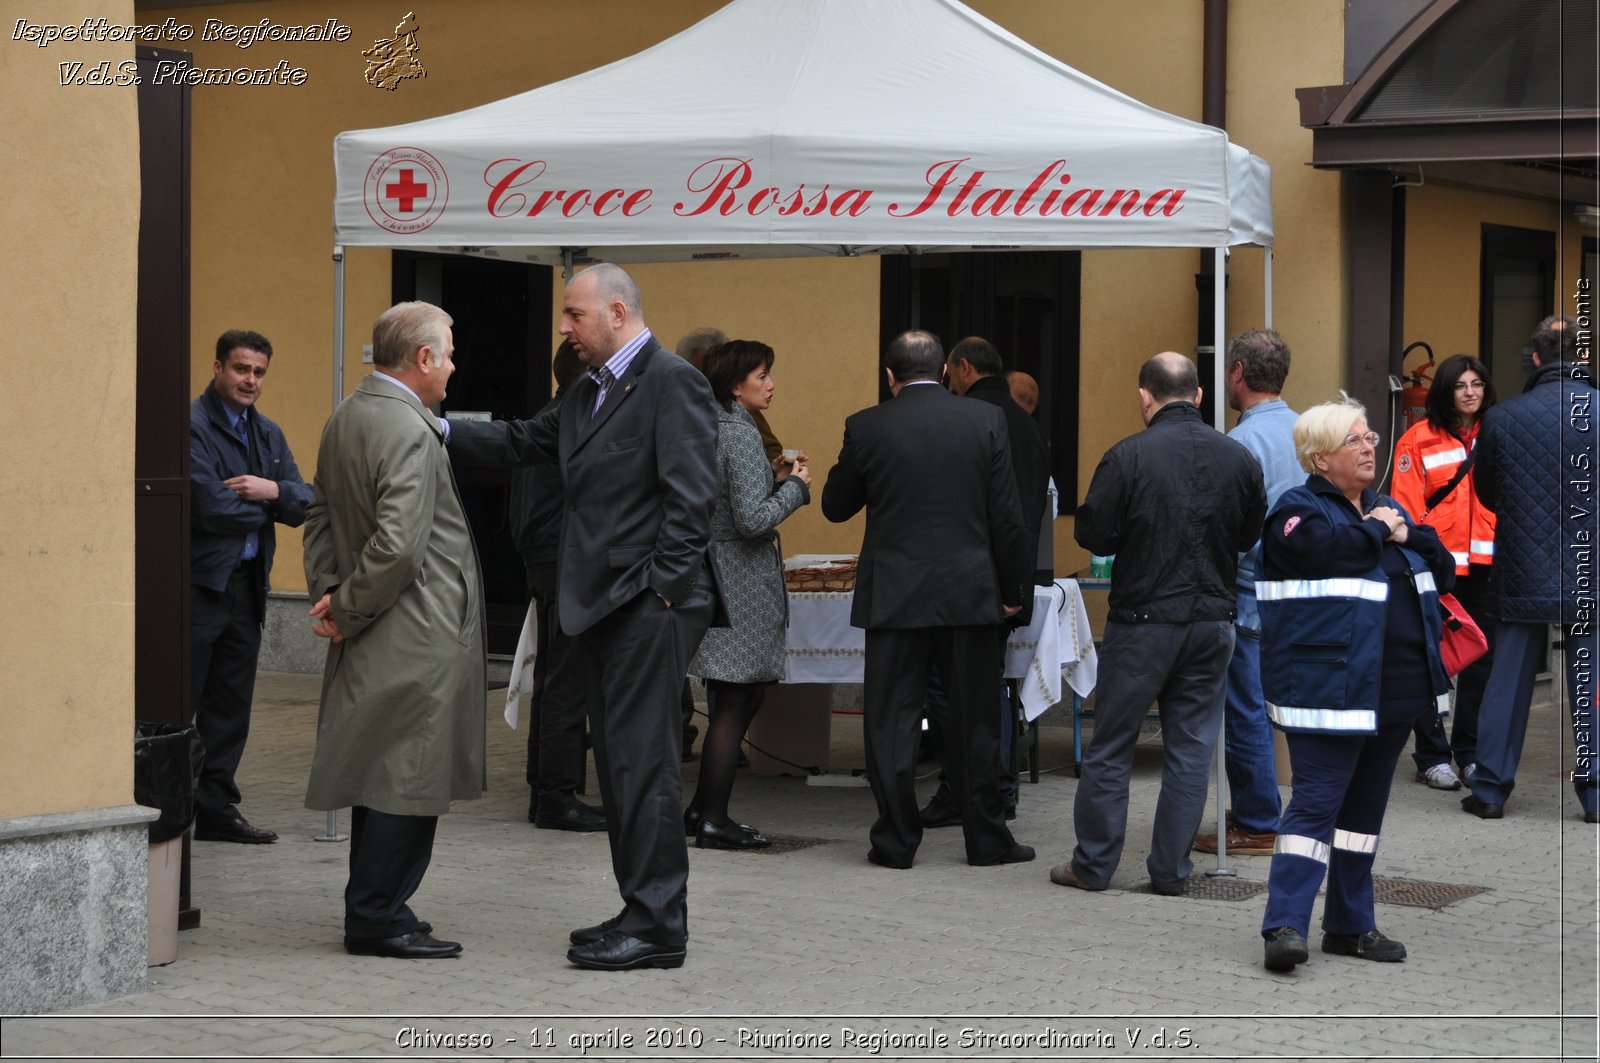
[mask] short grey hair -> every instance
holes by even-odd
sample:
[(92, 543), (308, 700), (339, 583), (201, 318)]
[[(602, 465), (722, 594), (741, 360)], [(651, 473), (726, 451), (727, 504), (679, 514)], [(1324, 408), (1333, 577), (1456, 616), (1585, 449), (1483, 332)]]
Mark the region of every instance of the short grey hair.
[(598, 263), (581, 270), (576, 277), (591, 275), (594, 280), (596, 292), (607, 303), (621, 301), (632, 318), (642, 318), (640, 290), (632, 277), (620, 267), (611, 263)]
[(1339, 400), (1320, 404), (1309, 408), (1299, 416), (1293, 427), (1293, 437), (1297, 457), (1303, 469), (1308, 473), (1318, 472), (1312, 459), (1317, 455), (1329, 453), (1342, 446), (1355, 420), (1366, 416), (1366, 407), (1341, 390)]
[(373, 332), (373, 361), (376, 366), (386, 368), (402, 368), (419, 348), (427, 346), (433, 350), (432, 362), (436, 367), (442, 363), (446, 345), (446, 330), (453, 325), (453, 317), (438, 307), (425, 301), (400, 302), (387, 310), (376, 320)]
[(714, 327), (703, 327), (691, 331), (679, 340), (675, 348), (675, 354), (687, 361), (696, 353), (704, 353), (727, 342), (727, 335), (721, 330)]

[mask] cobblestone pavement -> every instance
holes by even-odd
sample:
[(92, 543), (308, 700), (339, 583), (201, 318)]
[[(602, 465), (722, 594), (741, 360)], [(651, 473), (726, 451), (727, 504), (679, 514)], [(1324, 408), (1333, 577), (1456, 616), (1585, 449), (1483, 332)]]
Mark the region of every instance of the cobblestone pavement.
[[(1197, 853), (1189, 897), (1165, 898), (1141, 890), (1148, 834), (1160, 773), (1159, 738), (1142, 742), (1134, 779), (1127, 852), (1111, 890), (1096, 895), (1052, 886), (1046, 872), (1071, 849), (1071, 739), (1067, 728), (1044, 728), (1041, 782), (1024, 786), (1016, 836), (1040, 851), (1035, 863), (976, 869), (963, 863), (959, 829), (929, 831), (911, 871), (879, 869), (864, 860), (873, 804), (868, 789), (741, 774), (734, 793), (735, 816), (797, 843), (766, 854), (691, 850), (689, 954), (682, 970), (614, 973), (580, 971), (566, 963), (567, 931), (612, 916), (618, 907), (604, 836), (536, 830), (526, 820), (522, 735), (502, 725), (497, 693), (490, 694), (490, 793), (442, 819), (433, 862), (413, 907), (467, 950), (459, 960), (409, 962), (347, 956), (340, 945), (346, 845), (318, 842), (326, 816), (301, 807), (314, 738), (318, 676), (262, 674), (251, 741), (240, 775), (248, 818), (283, 835), (272, 847), (196, 843), (191, 867), (203, 925), (180, 935), (179, 961), (150, 971), (148, 991), (58, 1015), (4, 1019), (0, 1055), (108, 1058), (161, 1054), (188, 1058), (1001, 1059), (1111, 1058), (1594, 1059), (1597, 1053), (1597, 827), (1584, 824), (1567, 781), (1572, 739), (1554, 705), (1536, 710), (1517, 791), (1504, 820), (1485, 823), (1460, 811), (1459, 796), (1414, 784), (1409, 756), (1402, 759), (1376, 867), (1379, 876), (1481, 889), (1437, 908), (1379, 903), (1381, 929), (1409, 946), (1406, 963), (1376, 964), (1319, 953), (1290, 976), (1264, 972), (1259, 927), (1268, 857), (1232, 857), (1237, 880), (1205, 878), (1217, 859)], [(859, 717), (834, 716), (832, 763), (836, 771), (861, 764)], [(1244, 899), (1211, 899), (1226, 886)]]

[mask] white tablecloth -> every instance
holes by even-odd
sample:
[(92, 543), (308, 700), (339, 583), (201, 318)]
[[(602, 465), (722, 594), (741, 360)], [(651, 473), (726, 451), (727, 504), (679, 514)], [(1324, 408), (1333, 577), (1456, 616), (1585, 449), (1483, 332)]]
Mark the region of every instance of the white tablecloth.
[[(1036, 587), (1032, 624), (1011, 634), (1004, 662), (1004, 676), (1019, 680), (1023, 705), (1030, 721), (1061, 700), (1063, 678), (1071, 689), (1084, 697), (1094, 689), (1097, 672), (1097, 657), (1081, 596), (1075, 580), (1062, 579), (1047, 587)], [(785, 683), (861, 683), (863, 679), (865, 631), (850, 626), (851, 593), (810, 592), (789, 594), (790, 615)]]
[[(1097, 677), (1097, 658), (1087, 616), (1076, 580), (1062, 579), (1047, 587), (1036, 587), (1032, 623), (1010, 635), (1004, 662), (1004, 676), (1018, 681), (1025, 715), (1030, 722), (1063, 698), (1062, 681), (1081, 697), (1093, 691)], [(865, 631), (850, 625), (851, 592), (804, 592), (790, 594), (785, 683), (859, 683), (863, 682)], [(530, 606), (515, 653), (503, 718), (516, 729), (522, 709), (531, 698), (538, 615)]]

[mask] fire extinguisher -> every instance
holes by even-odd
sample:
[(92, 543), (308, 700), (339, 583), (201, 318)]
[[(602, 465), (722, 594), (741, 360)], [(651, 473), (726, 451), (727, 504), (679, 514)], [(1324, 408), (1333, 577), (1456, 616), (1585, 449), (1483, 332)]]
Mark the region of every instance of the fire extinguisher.
[(1421, 348), (1426, 351), (1426, 362), (1418, 366), (1414, 373), (1401, 376), (1408, 383), (1401, 393), (1401, 406), (1404, 424), (1407, 429), (1425, 420), (1427, 415), (1426, 404), (1435, 365), (1433, 348), (1424, 341), (1416, 341), (1405, 348), (1402, 353), (1402, 375), (1406, 358), (1414, 349)]

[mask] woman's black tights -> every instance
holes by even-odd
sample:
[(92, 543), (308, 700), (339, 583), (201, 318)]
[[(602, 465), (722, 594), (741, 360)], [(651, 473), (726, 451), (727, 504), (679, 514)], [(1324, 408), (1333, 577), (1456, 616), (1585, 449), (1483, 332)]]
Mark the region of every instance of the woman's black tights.
[(740, 747), (748, 727), (763, 703), (766, 684), (740, 684), (708, 679), (706, 683), (709, 721), (703, 745), (697, 787), (690, 804), (691, 809), (698, 809), (703, 819), (724, 826), (729, 824), (728, 805), (737, 767)]

